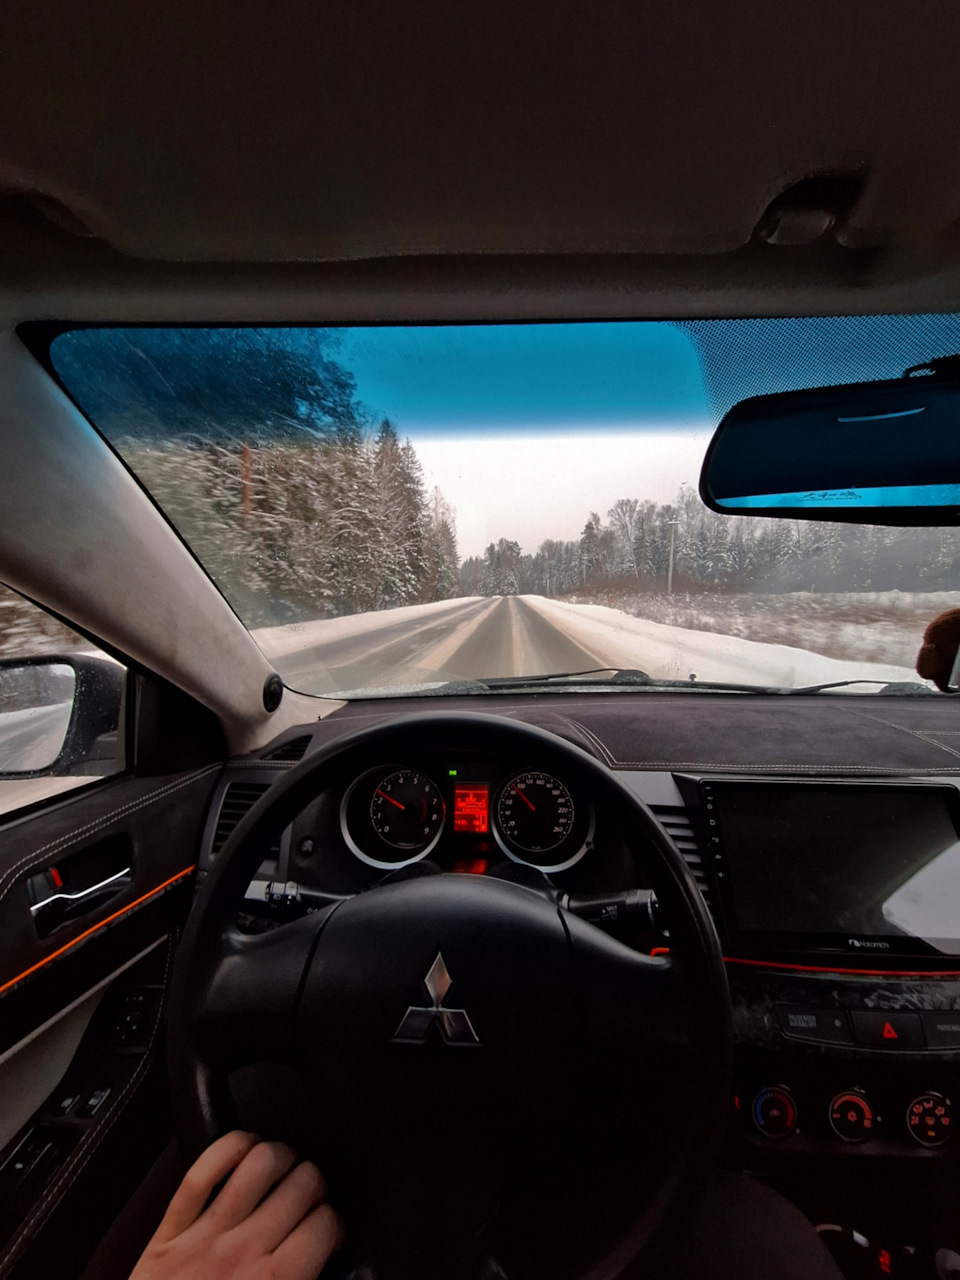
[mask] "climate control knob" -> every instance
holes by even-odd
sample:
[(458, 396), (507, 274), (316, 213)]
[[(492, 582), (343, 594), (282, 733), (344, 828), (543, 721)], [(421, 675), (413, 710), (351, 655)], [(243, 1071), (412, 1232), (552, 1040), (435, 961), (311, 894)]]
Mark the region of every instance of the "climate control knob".
[(907, 1127), (911, 1137), (921, 1145), (928, 1148), (938, 1147), (947, 1142), (952, 1126), (952, 1110), (950, 1100), (939, 1093), (929, 1092), (913, 1099), (907, 1107)]
[(759, 1131), (767, 1138), (777, 1140), (789, 1137), (797, 1130), (797, 1107), (791, 1092), (783, 1086), (776, 1085), (763, 1088), (757, 1093), (753, 1101), (752, 1112), (754, 1122)]
[(855, 1089), (838, 1093), (831, 1101), (828, 1114), (831, 1126), (836, 1134), (842, 1141), (854, 1144), (868, 1141), (874, 1134), (876, 1119), (872, 1106), (864, 1095)]

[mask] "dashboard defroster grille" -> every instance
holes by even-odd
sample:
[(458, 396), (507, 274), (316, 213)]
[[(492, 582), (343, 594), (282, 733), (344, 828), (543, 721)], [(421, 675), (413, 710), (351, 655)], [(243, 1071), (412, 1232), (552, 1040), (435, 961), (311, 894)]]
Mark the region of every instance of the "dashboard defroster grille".
[(297, 763), (302, 759), (312, 740), (311, 736), (305, 735), (290, 740), (281, 744), (263, 758), (272, 761)]
[(710, 912), (714, 915), (711, 889), (708, 881), (698, 840), (688, 811), (685, 807), (677, 806), (653, 805), (652, 810), (674, 841), (688, 866)]

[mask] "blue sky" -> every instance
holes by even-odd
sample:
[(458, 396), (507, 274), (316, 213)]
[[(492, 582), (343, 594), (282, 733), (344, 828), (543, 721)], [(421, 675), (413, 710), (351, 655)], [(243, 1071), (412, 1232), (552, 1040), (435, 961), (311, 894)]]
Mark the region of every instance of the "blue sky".
[(695, 348), (687, 334), (669, 323), (598, 323), (361, 328), (343, 331), (339, 357), (356, 378), (358, 399), (376, 416), (389, 416), (416, 447), (429, 489), (436, 485), (456, 510), (461, 554), (479, 554), (491, 540), (508, 536), (532, 552), (544, 538), (576, 539), (593, 509), (604, 515), (620, 496), (673, 500), (682, 482), (695, 486), (712, 425)]
[(491, 432), (583, 430), (635, 431), (639, 428), (702, 424), (709, 416), (694, 346), (683, 332), (670, 324), (644, 322), (351, 329), (344, 331), (340, 358), (356, 377), (358, 398), (375, 414), (393, 418), (402, 432), (416, 438), (445, 430)]

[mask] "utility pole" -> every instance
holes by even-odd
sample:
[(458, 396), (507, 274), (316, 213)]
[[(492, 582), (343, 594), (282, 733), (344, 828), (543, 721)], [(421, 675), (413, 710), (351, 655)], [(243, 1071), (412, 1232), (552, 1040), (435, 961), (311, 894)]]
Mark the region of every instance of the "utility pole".
[(668, 595), (672, 595), (672, 585), (674, 558), (675, 538), (675, 532), (679, 521), (674, 520), (667, 522), (670, 527), (670, 541), (668, 571), (667, 590)]

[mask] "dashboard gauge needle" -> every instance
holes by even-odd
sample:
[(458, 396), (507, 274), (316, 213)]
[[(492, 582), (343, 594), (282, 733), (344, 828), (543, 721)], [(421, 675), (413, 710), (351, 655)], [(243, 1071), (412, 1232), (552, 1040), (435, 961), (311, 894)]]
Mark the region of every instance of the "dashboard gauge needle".
[(531, 811), (536, 812), (536, 808), (526, 795), (515, 787), (510, 787), (514, 792), (528, 807)]
[(391, 804), (401, 810), (405, 810), (406, 806), (396, 800), (382, 791), (378, 789), (376, 793)]

